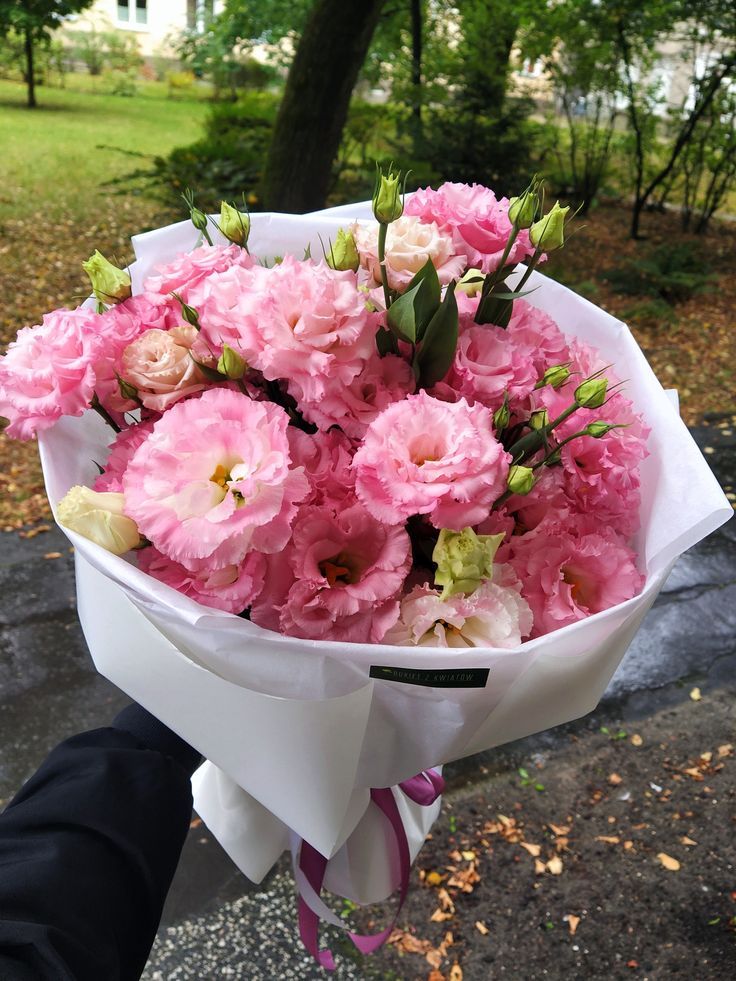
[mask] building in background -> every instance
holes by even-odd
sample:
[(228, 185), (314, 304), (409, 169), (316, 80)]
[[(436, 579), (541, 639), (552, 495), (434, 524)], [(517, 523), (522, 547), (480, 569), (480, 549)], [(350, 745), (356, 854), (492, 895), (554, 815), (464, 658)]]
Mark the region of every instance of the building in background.
[(136, 41), (141, 55), (147, 59), (157, 56), (172, 55), (171, 39), (185, 30), (202, 29), (207, 17), (219, 13), (224, 5), (224, 0), (98, 0), (84, 13), (69, 19), (69, 29), (105, 31), (115, 30), (132, 35)]

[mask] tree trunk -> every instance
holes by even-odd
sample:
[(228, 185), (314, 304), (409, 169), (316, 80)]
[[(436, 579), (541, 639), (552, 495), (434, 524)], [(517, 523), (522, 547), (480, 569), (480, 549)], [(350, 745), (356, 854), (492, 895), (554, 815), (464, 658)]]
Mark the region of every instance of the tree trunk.
[(412, 134), (413, 150), (415, 157), (419, 158), (422, 152), (423, 136), (422, 105), (422, 56), (423, 34), (422, 0), (411, 0), (412, 68), (411, 78), (412, 82)]
[(317, 0), (307, 23), (290, 70), (275, 126), (262, 185), (265, 209), (301, 213), (323, 207), (330, 181), (332, 165), (339, 147), (353, 89), (363, 63), (385, 0), (354, 0), (350, 4), (340, 0)]
[(474, 116), (496, 117), (501, 113), (505, 99), (510, 67), (509, 60), (518, 28), (519, 16), (514, 4), (506, 0), (474, 0), (461, 6), (466, 65), (463, 75), (461, 102), (464, 110)]
[(27, 104), (29, 108), (35, 108), (37, 105), (35, 94), (35, 78), (33, 40), (30, 26), (26, 26), (25, 31), (26, 81), (27, 79)]

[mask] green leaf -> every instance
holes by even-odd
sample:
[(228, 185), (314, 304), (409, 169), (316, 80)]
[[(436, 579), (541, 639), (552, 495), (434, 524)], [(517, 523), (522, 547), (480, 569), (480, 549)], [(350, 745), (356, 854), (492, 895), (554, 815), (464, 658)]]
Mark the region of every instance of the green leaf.
[(458, 313), (457, 302), (454, 295), (456, 283), (452, 281), (447, 288), (444, 299), (429, 323), (421, 346), (415, 358), (419, 369), (419, 385), (426, 388), (433, 385), (444, 377), (453, 361), (458, 339)]
[(420, 293), (421, 283), (399, 296), (389, 307), (387, 315), (387, 322), (394, 335), (410, 343), (416, 343), (417, 337), (417, 321), (415, 307), (415, 301)]
[(389, 354), (399, 354), (398, 345), (395, 337), (390, 330), (380, 327), (377, 331), (375, 337), (376, 347), (380, 356), (383, 357)]
[(529, 779), (529, 775), (527, 770), (523, 768), (519, 768), (518, 772), (521, 777), (525, 779)]
[(417, 342), (421, 340), (428, 325), (441, 303), (441, 287), (434, 264), (429, 258), (426, 263), (412, 279), (406, 288), (410, 290), (417, 286), (421, 287), (416, 296), (414, 303)]

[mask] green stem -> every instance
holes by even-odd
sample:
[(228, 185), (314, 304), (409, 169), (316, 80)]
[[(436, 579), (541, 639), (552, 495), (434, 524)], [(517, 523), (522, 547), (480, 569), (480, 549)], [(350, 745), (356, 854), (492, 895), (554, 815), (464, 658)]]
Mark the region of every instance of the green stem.
[(531, 258), (524, 274), (522, 278), (513, 292), (520, 293), (537, 265), (542, 254), (543, 254), (541, 250), (537, 248)]
[(390, 293), (385, 262), (385, 249), (388, 224), (384, 223), (379, 223), (378, 246), (378, 253), (385, 304), (386, 310), (388, 310), (391, 302)]
[(90, 402), (90, 408), (97, 412), (104, 421), (112, 428), (115, 433), (120, 433), (121, 429), (104, 407), (100, 403), (96, 393), (93, 393), (93, 396)]

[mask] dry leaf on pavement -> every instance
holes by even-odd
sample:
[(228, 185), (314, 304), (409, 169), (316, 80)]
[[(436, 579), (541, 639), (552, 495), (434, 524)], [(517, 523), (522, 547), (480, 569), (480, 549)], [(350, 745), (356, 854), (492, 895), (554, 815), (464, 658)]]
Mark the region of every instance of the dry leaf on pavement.
[(681, 865), (679, 861), (663, 852), (659, 852), (657, 857), (663, 866), (670, 871), (680, 871)]

